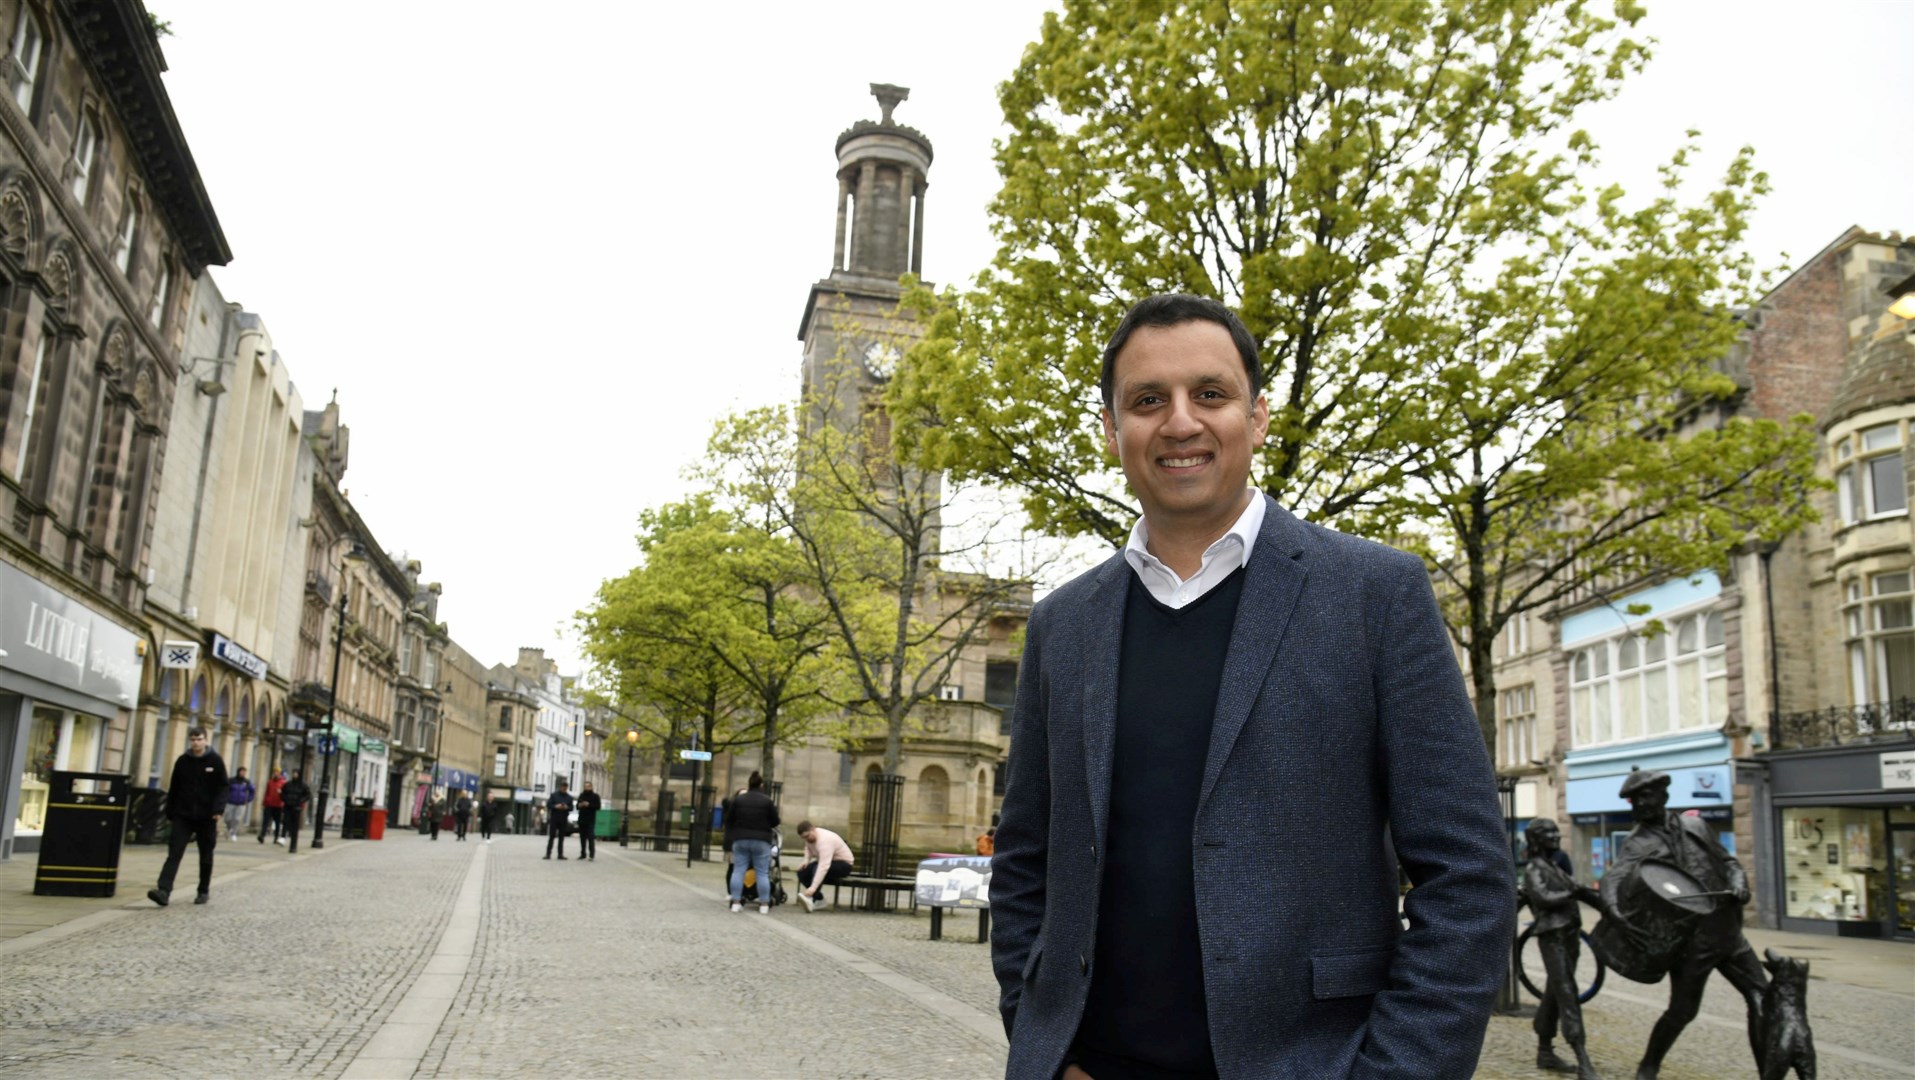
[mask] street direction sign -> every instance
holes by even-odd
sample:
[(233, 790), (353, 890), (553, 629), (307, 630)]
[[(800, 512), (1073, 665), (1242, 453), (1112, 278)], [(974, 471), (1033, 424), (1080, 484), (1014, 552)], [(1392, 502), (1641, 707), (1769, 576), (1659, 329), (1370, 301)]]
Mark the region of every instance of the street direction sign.
[(679, 752), (681, 759), (689, 761), (711, 761), (713, 757), (712, 752), (707, 751), (684, 749)]

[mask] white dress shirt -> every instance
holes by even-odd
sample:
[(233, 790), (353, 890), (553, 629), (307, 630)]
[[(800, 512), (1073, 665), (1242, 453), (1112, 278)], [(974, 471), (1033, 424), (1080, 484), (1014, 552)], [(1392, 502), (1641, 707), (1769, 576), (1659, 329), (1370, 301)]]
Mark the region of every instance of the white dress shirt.
[(1259, 533), (1265, 514), (1265, 501), (1261, 492), (1253, 490), (1247, 506), (1228, 532), (1206, 548), (1196, 573), (1187, 581), (1147, 550), (1148, 532), (1145, 520), (1140, 517), (1133, 527), (1123, 555), (1152, 597), (1168, 607), (1178, 609), (1198, 599), (1246, 563)]

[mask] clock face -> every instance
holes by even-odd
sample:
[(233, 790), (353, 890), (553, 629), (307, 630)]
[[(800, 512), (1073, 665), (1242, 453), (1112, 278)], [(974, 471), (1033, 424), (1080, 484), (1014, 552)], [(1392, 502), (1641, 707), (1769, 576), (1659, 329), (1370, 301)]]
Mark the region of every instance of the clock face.
[(876, 379), (885, 380), (892, 377), (902, 353), (896, 346), (881, 342), (874, 342), (865, 349), (863, 355), (863, 363), (869, 374)]

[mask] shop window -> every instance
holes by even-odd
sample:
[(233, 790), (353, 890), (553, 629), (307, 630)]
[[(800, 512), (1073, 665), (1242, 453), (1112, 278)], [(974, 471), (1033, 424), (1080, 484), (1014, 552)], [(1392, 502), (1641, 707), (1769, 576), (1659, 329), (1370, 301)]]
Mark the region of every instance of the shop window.
[(1726, 638), (1721, 612), (1698, 612), (1667, 619), (1662, 633), (1650, 637), (1632, 629), (1575, 650), (1570, 657), (1571, 739), (1577, 749), (1721, 725), (1728, 720)]
[(1880, 809), (1848, 807), (1789, 807), (1781, 809), (1784, 901), (1783, 915), (1793, 918), (1838, 921), (1878, 921), (1889, 916), (1885, 817)]

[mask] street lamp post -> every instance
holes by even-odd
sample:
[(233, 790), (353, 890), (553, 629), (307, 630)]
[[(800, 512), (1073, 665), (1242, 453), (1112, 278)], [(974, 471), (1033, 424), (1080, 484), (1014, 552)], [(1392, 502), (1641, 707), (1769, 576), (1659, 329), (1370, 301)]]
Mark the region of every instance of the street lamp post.
[(356, 541), (350, 550), (342, 556), (336, 574), (339, 584), (339, 595), (335, 634), (335, 653), (330, 685), (326, 745), (316, 817), (310, 848), (315, 850), (323, 848), (323, 835), (329, 799), (333, 760), (337, 749), (337, 693), (343, 649), (343, 635), (348, 605), (348, 591), (344, 586), (343, 575), (346, 561), (363, 558), (363, 550)]
[(633, 768), (633, 758), (638, 739), (637, 728), (628, 728), (626, 733), (627, 751), (627, 771), (623, 807), (620, 842), (621, 847), (629, 847), (629, 822)]

